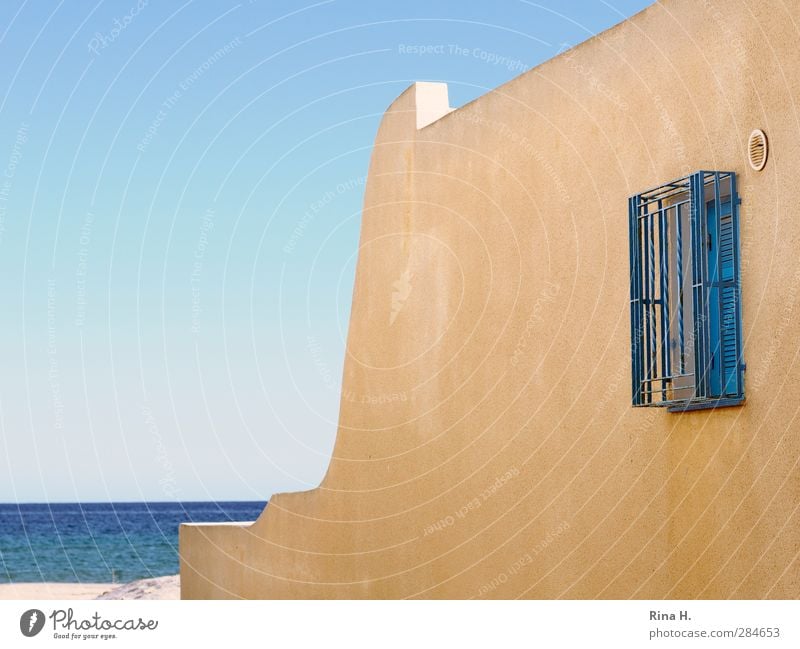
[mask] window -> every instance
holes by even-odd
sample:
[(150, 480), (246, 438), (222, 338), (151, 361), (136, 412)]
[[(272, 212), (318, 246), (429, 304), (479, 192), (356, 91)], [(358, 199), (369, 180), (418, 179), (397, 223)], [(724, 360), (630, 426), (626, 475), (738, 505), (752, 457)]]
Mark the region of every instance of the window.
[(629, 198), (630, 292), (632, 379), (632, 401), (634, 406), (666, 406), (671, 412), (741, 404), (744, 399), (744, 366), (742, 349), (739, 242), (739, 202), (735, 173), (701, 171)]

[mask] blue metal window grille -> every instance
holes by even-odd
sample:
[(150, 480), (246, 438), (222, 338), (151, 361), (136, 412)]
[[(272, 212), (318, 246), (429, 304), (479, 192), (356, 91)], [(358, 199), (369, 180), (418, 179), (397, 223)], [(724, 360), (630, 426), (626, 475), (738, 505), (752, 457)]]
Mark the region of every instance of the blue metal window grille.
[(739, 199), (734, 172), (699, 171), (694, 174), (631, 197), (629, 203), (631, 351), (632, 369), (632, 402), (634, 406), (664, 406), (674, 411), (735, 405), (744, 402), (744, 368), (742, 342), (739, 226)]

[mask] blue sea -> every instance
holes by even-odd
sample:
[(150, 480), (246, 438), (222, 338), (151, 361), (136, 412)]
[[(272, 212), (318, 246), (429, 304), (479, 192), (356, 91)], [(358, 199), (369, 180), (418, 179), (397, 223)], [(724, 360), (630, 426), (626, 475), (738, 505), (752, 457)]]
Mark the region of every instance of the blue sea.
[(261, 514), (266, 502), (197, 502), (151, 503), (132, 503), (16, 504), (0, 504), (0, 583), (23, 582), (126, 582), (143, 578), (175, 574), (179, 571), (178, 548), (178, 524), (188, 522), (253, 521)]

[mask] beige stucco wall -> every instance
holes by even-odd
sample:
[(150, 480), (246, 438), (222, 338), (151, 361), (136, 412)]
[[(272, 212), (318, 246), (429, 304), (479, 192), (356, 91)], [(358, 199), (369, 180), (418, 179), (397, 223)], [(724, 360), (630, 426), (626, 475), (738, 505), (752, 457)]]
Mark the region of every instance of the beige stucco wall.
[[(800, 425), (798, 421), (800, 225), (796, 200), (800, 174), (800, 50), (797, 46), (800, 2), (670, 0), (660, 4), (419, 130), (414, 86), (388, 108), (376, 139), (365, 200), (337, 440), (328, 473), (318, 490), (274, 496), (254, 526), (184, 525), (180, 532), (182, 597), (287, 597), (774, 598), (800, 598)], [(742, 195), (742, 262), (747, 402), (743, 407), (679, 414), (630, 407), (627, 196), (699, 169), (736, 170)], [(751, 172), (746, 159), (746, 139), (753, 128), (763, 128), (770, 138), (769, 162), (762, 173)]]

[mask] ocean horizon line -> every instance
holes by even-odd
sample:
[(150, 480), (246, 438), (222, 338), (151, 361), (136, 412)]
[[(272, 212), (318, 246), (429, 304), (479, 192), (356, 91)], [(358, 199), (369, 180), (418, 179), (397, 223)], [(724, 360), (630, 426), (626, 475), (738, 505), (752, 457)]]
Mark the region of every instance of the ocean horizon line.
[(270, 498), (262, 499), (222, 499), (200, 500), (117, 500), (101, 501), (97, 500), (79, 501), (24, 501), (16, 502), (10, 501), (4, 502), (0, 502), (0, 507), (7, 506), (34, 505), (113, 505), (118, 504), (122, 505), (129, 504), (189, 504), (228, 503), (235, 503), (250, 504), (262, 502), (266, 504)]

